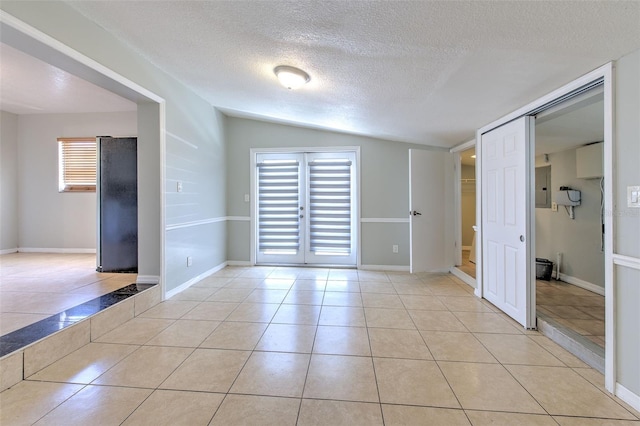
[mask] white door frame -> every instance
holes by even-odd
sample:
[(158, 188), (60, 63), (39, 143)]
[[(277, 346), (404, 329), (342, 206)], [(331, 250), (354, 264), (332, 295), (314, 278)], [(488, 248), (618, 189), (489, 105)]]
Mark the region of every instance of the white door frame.
[[(608, 63), (540, 98), (497, 120), (477, 130), (476, 135), (476, 140), (480, 140), (481, 135), (512, 120), (530, 113), (590, 83), (600, 79), (604, 80), (604, 155), (605, 211), (613, 212), (613, 143), (613, 63)], [(605, 228), (609, 232), (605, 233), (605, 386), (608, 391), (614, 393), (616, 381), (615, 354), (616, 349), (615, 328), (615, 292), (613, 276), (614, 268), (613, 258), (614, 228), (613, 218), (610, 214), (605, 216)], [(476, 288), (475, 293), (477, 297), (482, 297), (483, 284), (482, 279), (482, 250), (478, 250)], [(482, 223), (481, 199), (477, 191), (477, 223)], [(476, 179), (477, 185), (481, 185), (481, 162), (477, 160), (476, 169)], [(479, 143), (476, 147), (476, 153), (478, 160), (482, 154), (482, 147)], [(482, 241), (483, 231), (480, 227), (477, 237), (478, 241)], [(533, 236), (527, 235), (528, 240)]]
[[(163, 301), (166, 295), (166, 264), (165, 257), (166, 225), (166, 197), (164, 189), (166, 162), (166, 102), (164, 98), (102, 64), (0, 9), (0, 24), (4, 30), (11, 31), (14, 38), (19, 44), (16, 48), (25, 53), (65, 70), (84, 80), (88, 81), (106, 90), (139, 104), (146, 103), (158, 105), (158, 117), (151, 122), (151, 127), (158, 131), (160, 160), (159, 169), (160, 229), (158, 230), (160, 237), (160, 265), (159, 276), (151, 275), (138, 275), (137, 283), (154, 283), (159, 285)], [(140, 117), (140, 108), (137, 113)]]
[[(454, 214), (455, 220), (454, 224), (455, 246), (454, 266), (450, 269), (452, 273), (465, 282), (475, 288), (476, 286), (476, 279), (467, 275), (457, 268), (457, 265), (461, 265), (462, 261), (462, 214), (461, 199), (462, 195), (461, 180), (461, 158), (460, 154), (468, 149), (476, 147), (476, 140), (474, 139), (449, 149), (454, 155), (455, 174), (454, 181)], [(476, 187), (476, 197), (478, 196), (477, 185)]]
[(257, 220), (256, 185), (256, 155), (263, 153), (294, 152), (304, 153), (307, 152), (354, 152), (356, 157), (356, 167), (355, 180), (356, 194), (354, 206), (355, 210), (355, 216), (357, 225), (354, 230), (356, 233), (356, 247), (357, 251), (356, 256), (357, 259), (356, 268), (361, 268), (361, 204), (360, 177), (361, 173), (360, 160), (360, 146), (325, 146), (323, 147), (303, 147), (251, 148), (250, 151), (250, 258), (250, 265), (256, 265), (256, 250)]

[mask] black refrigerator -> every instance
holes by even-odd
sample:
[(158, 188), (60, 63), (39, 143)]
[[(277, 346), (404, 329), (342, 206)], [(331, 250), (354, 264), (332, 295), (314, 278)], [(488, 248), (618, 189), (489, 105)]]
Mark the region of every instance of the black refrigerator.
[(97, 180), (96, 184), (97, 206), (97, 272), (117, 272), (138, 273), (138, 233), (137, 180), (137, 137), (97, 137)]

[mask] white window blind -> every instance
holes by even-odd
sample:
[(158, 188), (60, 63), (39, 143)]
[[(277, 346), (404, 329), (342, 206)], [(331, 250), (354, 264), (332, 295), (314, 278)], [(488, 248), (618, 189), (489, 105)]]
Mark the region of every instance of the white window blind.
[(299, 162), (295, 160), (267, 160), (258, 164), (258, 227), (259, 231), (258, 242), (260, 251), (273, 254), (278, 253), (296, 253), (300, 248), (300, 196)]
[(309, 202), (310, 250), (318, 255), (348, 255), (351, 251), (351, 166), (352, 162), (346, 159), (317, 159), (308, 163), (309, 173)]
[(95, 191), (96, 187), (96, 164), (97, 158), (95, 138), (58, 138), (59, 158), (59, 192), (78, 191)]

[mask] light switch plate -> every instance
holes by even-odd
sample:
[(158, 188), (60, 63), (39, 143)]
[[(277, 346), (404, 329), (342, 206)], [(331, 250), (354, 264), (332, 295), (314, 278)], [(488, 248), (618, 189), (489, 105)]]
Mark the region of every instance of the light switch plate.
[(177, 192), (182, 192), (183, 186), (181, 181), (178, 181), (176, 185), (176, 188)]
[(628, 186), (627, 189), (627, 203), (628, 207), (633, 208), (640, 208), (640, 186)]
[(249, 194), (244, 194), (244, 200), (245, 202), (249, 202), (250, 201), (250, 197)]

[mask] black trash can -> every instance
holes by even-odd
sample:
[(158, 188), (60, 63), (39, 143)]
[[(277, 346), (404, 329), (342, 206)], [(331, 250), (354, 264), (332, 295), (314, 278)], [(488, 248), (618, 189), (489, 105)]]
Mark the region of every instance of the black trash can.
[(547, 259), (541, 258), (536, 258), (536, 278), (542, 280), (550, 281), (552, 273), (553, 267), (553, 262)]

